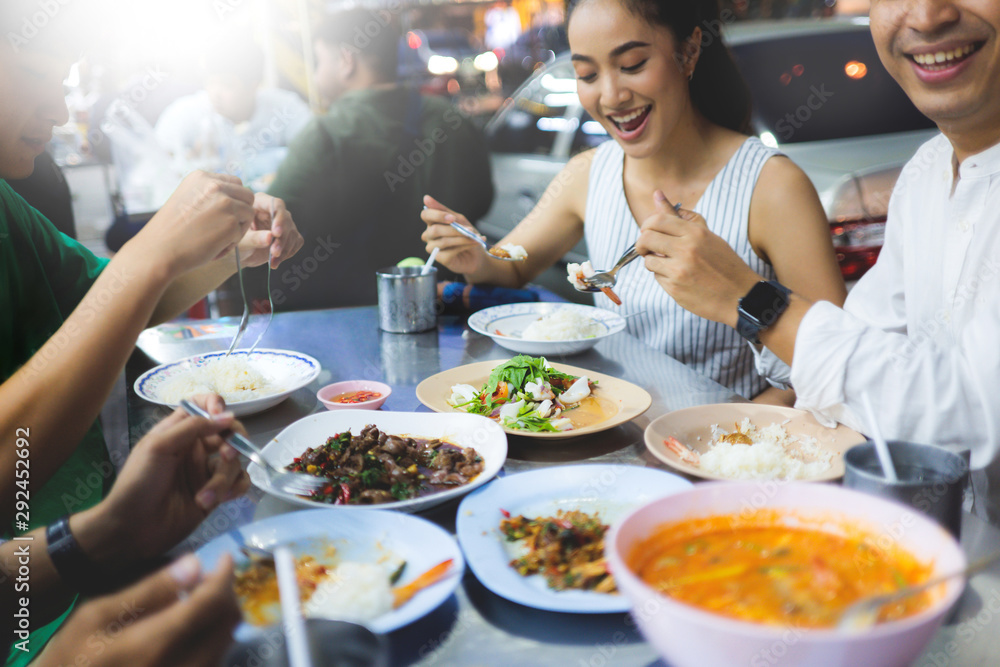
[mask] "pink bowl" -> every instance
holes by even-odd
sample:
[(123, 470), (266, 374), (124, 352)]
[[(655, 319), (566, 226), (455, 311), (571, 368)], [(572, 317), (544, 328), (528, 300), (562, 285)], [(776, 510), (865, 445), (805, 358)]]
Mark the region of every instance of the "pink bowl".
[(888, 539), (933, 566), (931, 576), (953, 572), (965, 567), (966, 559), (954, 538), (936, 523), (903, 505), (829, 484), (754, 482), (724, 483), (704, 483), (640, 507), (618, 522), (608, 534), (607, 558), (619, 588), (632, 603), (632, 615), (645, 637), (672, 667), (704, 667), (708, 665), (754, 665), (759, 664), (808, 665), (812, 667), (892, 667), (909, 665), (917, 658), (964, 589), (964, 580), (952, 579), (927, 609), (908, 617), (874, 626), (869, 630), (852, 633), (762, 625), (728, 618), (673, 600), (644, 584), (625, 563), (636, 544), (652, 535), (663, 524), (701, 517), (741, 514), (749, 509), (788, 509), (789, 522), (820, 528), (848, 525), (866, 530), (881, 540)]
[[(355, 380), (353, 381), (343, 381), (330, 384), (323, 387), (317, 392), (317, 397), (328, 410), (353, 409), (366, 409), (375, 410), (382, 406), (392, 391), (391, 387), (380, 382), (364, 380)], [(373, 391), (382, 394), (379, 398), (358, 403), (339, 403), (330, 401), (334, 396), (357, 391)]]

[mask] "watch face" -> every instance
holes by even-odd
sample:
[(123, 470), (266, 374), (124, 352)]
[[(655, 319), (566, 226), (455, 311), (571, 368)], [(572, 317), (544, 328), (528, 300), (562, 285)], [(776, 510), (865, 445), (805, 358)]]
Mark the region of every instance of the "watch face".
[(740, 309), (760, 323), (767, 325), (773, 322), (787, 307), (789, 299), (787, 294), (767, 282), (758, 282), (740, 302)]

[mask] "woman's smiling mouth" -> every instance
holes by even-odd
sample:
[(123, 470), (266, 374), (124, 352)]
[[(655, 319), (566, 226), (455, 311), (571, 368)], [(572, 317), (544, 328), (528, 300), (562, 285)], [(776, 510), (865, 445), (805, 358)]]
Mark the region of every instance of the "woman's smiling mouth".
[(639, 134), (649, 116), (652, 105), (646, 105), (646, 106), (628, 111), (605, 115), (613, 124), (622, 138), (629, 139)]

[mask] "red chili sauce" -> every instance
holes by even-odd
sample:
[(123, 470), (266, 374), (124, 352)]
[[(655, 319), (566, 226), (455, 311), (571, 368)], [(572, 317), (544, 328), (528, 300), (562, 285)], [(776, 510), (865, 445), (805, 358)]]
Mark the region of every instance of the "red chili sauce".
[(339, 394), (332, 397), (329, 401), (337, 403), (348, 403), (353, 404), (367, 402), (380, 398), (382, 395), (380, 392), (364, 390), (349, 392)]

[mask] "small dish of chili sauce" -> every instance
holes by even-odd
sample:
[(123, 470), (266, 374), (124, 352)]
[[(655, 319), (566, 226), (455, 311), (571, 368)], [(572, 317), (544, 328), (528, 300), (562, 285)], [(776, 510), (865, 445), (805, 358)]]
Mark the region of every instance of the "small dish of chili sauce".
[(347, 409), (377, 409), (383, 405), (391, 393), (391, 387), (378, 381), (343, 381), (324, 386), (317, 393), (317, 397), (328, 410)]

